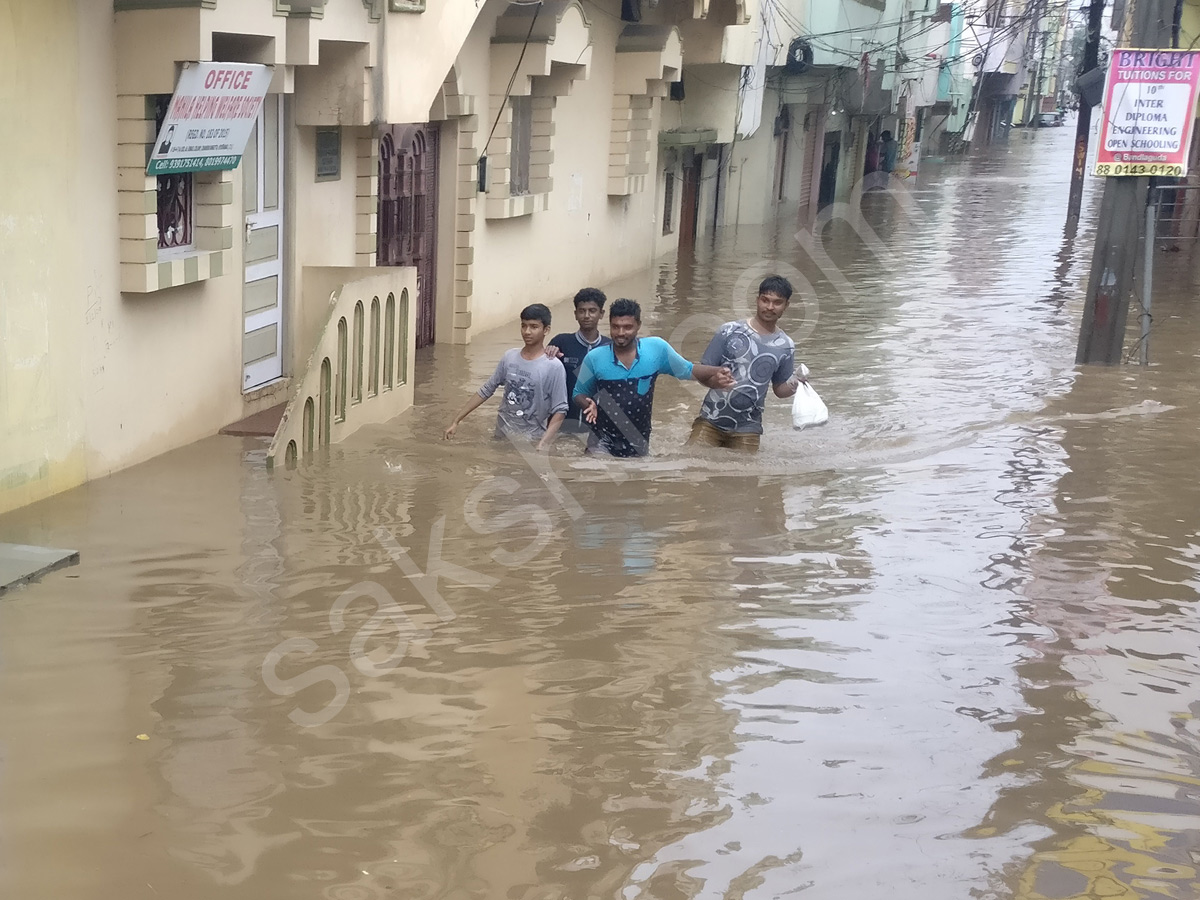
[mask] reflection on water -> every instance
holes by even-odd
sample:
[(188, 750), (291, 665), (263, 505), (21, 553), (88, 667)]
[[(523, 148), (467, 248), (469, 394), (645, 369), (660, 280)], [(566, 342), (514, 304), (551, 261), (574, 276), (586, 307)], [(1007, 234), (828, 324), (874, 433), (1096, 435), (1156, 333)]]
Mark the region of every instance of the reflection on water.
[(791, 432), (787, 403), (771, 403), (759, 459), (682, 451), (700, 397), (686, 385), (660, 384), (652, 460), (601, 464), (567, 443), (547, 466), (491, 442), (483, 412), (449, 445), (437, 441), (444, 423), (515, 334), (422, 352), (418, 409), (388, 427), (366, 430), (303, 469), (267, 474), (257, 442), (217, 437), (0, 520), (0, 539), (80, 548), (84, 564), (0, 600), (0, 894), (17, 898), (635, 898), (893, 897), (898, 899), (1200, 897), (1200, 561), (1195, 454), (1200, 339), (1186, 254), (1162, 255), (1152, 369), (1076, 370), (1071, 366), (1091, 235), (1062, 236), (1071, 143), (1068, 129), (1020, 133), (991, 157), (927, 167), (909, 194), (866, 196), (862, 222), (833, 221), (820, 236), (828, 259), (806, 255), (790, 227), (746, 229), (609, 289), (646, 301), (646, 331), (672, 337), (695, 358), (717, 322), (742, 314), (741, 290), (770, 268), (792, 267), (811, 288), (788, 325), (834, 418), (819, 431)]

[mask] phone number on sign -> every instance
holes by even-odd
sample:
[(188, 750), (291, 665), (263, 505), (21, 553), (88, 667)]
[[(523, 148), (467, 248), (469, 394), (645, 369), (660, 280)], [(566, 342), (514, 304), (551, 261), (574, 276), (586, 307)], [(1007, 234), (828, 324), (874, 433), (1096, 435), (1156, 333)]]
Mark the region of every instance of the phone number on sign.
[(1178, 177), (1184, 175), (1183, 166), (1176, 164), (1117, 163), (1097, 163), (1093, 173), (1098, 176), (1169, 176)]

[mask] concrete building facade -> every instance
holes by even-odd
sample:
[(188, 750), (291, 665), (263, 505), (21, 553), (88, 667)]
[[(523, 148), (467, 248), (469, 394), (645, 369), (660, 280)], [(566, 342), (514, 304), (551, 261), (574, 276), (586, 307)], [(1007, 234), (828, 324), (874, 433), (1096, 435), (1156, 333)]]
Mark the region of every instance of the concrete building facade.
[[(0, 150), (6, 177), (0, 192), (0, 513), (127, 467), (291, 399), (298, 454), (352, 430), (355, 407), (389, 393), (389, 411), (411, 403), (415, 349), (433, 342), (462, 344), (510, 320), (526, 303), (560, 301), (585, 284), (610, 281), (646, 267), (663, 254), (685, 253), (720, 229), (792, 218), (799, 224), (864, 186), (874, 138), (887, 128), (904, 144), (900, 173), (923, 130), (964, 112), (963, 6), (916, 0), (771, 0), (560, 0), (427, 4), (420, 0), (0, 0), (0, 112), (14, 128)], [(147, 161), (184, 65), (200, 61), (270, 65), (271, 81), (254, 133), (236, 170), (147, 176)]]

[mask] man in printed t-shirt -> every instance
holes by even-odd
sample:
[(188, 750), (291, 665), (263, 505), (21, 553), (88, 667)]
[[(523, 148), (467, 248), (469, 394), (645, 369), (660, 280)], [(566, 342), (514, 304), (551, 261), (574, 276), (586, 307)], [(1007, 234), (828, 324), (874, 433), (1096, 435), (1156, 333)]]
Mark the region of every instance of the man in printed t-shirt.
[(772, 275), (762, 281), (758, 290), (755, 315), (748, 320), (729, 322), (720, 328), (703, 355), (702, 362), (714, 366), (727, 366), (738, 384), (730, 391), (709, 390), (687, 443), (693, 445), (724, 447), (752, 452), (758, 450), (762, 431), (762, 414), (769, 387), (781, 399), (793, 397), (800, 382), (795, 376), (794, 343), (776, 324), (788, 307), (793, 290), (791, 284), (782, 276)]
[(682, 357), (663, 339), (656, 337), (639, 338), (641, 309), (638, 303), (628, 299), (619, 299), (613, 303), (609, 315), (612, 344), (590, 350), (580, 367), (573, 400), (584, 412), (585, 420), (593, 427), (588, 443), (588, 452), (623, 457), (641, 456), (648, 453), (652, 422), (652, 409), (655, 383), (659, 374), (669, 374), (679, 379), (693, 378), (711, 389), (724, 391), (735, 384), (729, 369), (708, 365), (694, 365)]
[(502, 357), (493, 374), (456, 416), (443, 434), (446, 441), (453, 437), (459, 424), (472, 412), (490, 398), (500, 385), (504, 385), (496, 422), (495, 438), (511, 436), (537, 441), (537, 450), (545, 450), (550, 447), (568, 411), (565, 372), (559, 360), (547, 358), (544, 341), (551, 324), (551, 312), (543, 304), (533, 304), (521, 311), (521, 333), (524, 347), (508, 350)]
[[(591, 350), (611, 343), (611, 339), (600, 334), (599, 325), (607, 298), (601, 290), (594, 288), (583, 288), (575, 294), (573, 302), (576, 322), (580, 325), (576, 332), (559, 334), (552, 339), (547, 354), (560, 359), (566, 371), (566, 383), (568, 398), (573, 395), (579, 369), (587, 353)], [(568, 414), (561, 429), (562, 433), (590, 434), (590, 428), (584, 419), (582, 410), (575, 406)]]

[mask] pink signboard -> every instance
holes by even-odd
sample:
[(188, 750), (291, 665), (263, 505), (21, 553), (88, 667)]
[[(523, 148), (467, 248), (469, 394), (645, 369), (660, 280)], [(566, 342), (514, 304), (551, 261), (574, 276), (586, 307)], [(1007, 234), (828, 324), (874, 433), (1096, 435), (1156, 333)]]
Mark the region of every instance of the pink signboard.
[(1104, 176), (1181, 176), (1187, 173), (1190, 142), (1195, 114), (1197, 85), (1200, 80), (1200, 51), (1122, 48), (1113, 51), (1108, 76), (1098, 152), (1093, 174)]

